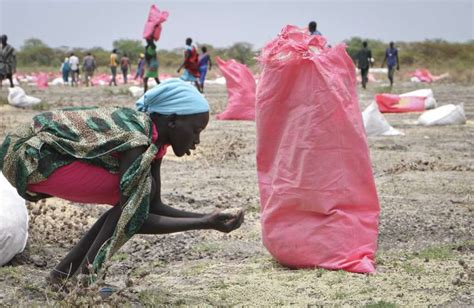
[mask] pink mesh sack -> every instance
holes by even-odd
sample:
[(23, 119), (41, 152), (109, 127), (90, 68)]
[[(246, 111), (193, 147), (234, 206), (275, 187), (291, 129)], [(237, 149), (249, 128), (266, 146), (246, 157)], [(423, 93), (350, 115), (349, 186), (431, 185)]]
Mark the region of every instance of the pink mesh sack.
[(220, 120), (255, 120), (255, 101), (256, 83), (252, 73), (246, 65), (240, 63), (233, 59), (225, 61), (217, 57), (216, 61), (226, 81), (228, 96), (228, 104), (226, 110), (215, 117)]
[(152, 37), (154, 41), (158, 41), (160, 37), (162, 29), (162, 23), (166, 21), (169, 15), (167, 11), (160, 12), (156, 6), (152, 5), (150, 9), (147, 21), (146, 21), (143, 33), (143, 38), (146, 39)]
[(264, 47), (259, 59), (263, 67), (257, 88), (256, 103), (257, 147), (257, 169), (260, 194), (263, 243), (274, 258), (283, 265), (294, 268), (317, 267), (329, 269), (340, 269), (352, 272), (369, 273), (375, 270), (374, 259), (377, 245), (379, 206), (364, 128), (356, 92), (355, 68), (343, 45), (327, 49), (324, 37), (307, 35), (306, 30), (287, 25), (278, 36)]

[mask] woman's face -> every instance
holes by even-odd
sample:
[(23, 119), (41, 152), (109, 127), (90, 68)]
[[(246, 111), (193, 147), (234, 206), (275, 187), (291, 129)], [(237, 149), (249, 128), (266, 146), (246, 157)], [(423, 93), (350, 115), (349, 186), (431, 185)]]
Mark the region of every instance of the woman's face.
[(175, 125), (171, 131), (170, 137), (170, 142), (174, 152), (176, 156), (181, 157), (185, 155), (190, 155), (192, 150), (196, 150), (196, 145), (200, 143), (200, 133), (204, 130), (208, 123), (209, 119), (209, 112), (194, 115), (178, 116), (175, 121)]

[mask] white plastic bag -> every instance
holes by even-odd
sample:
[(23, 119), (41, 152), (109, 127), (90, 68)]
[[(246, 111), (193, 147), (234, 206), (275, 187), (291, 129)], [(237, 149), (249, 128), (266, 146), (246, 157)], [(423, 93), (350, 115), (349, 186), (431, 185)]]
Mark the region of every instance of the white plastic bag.
[(144, 88), (142, 87), (135, 86), (131, 86), (130, 88), (129, 86), (129, 91), (133, 97), (141, 97), (144, 93)]
[(425, 98), (425, 103), (424, 101), (425, 109), (427, 110), (436, 108), (437, 104), (435, 99), (434, 98), (433, 91), (430, 89), (419, 89), (417, 90), (405, 93), (398, 95), (401, 97), (421, 97)]
[(50, 81), (50, 85), (54, 85), (55, 86), (60, 85), (64, 85), (64, 81), (62, 77), (58, 77), (54, 79), (53, 79), (51, 83)]
[(34, 105), (41, 103), (41, 99), (26, 95), (25, 91), (22, 88), (18, 87), (13, 87), (15, 88), (9, 88), (8, 100), (9, 104), (10, 104), (16, 107), (30, 107)]
[(16, 190), (6, 179), (0, 171), (0, 266), (1, 266), (7, 263), (17, 254), (22, 252), (25, 248), (28, 236), (28, 215), (24, 199), (19, 196)]
[(391, 126), (390, 125), (382, 114), (378, 109), (377, 103), (373, 102), (362, 112), (363, 121), (365, 130), (367, 136), (373, 136), (380, 135), (387, 136), (404, 135), (404, 133), (399, 131)]
[(426, 126), (439, 125), (460, 125), (466, 123), (466, 116), (465, 116), (463, 103), (457, 105), (450, 104), (441, 106), (435, 109), (424, 112), (418, 119), (418, 124)]

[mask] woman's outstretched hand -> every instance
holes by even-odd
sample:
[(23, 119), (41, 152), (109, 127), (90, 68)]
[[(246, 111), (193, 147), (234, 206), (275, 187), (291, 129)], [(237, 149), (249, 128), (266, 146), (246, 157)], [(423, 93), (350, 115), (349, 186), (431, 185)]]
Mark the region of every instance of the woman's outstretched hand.
[(217, 210), (212, 213), (205, 216), (211, 228), (225, 233), (228, 233), (240, 227), (244, 220), (244, 212), (241, 208), (237, 213), (223, 213), (219, 210)]

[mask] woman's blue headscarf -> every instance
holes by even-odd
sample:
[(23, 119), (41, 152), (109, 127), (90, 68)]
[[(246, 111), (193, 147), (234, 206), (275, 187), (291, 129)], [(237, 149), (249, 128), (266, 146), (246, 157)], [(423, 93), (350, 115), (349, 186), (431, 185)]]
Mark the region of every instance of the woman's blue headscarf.
[(206, 99), (199, 93), (195, 87), (177, 78), (172, 78), (161, 83), (145, 93), (136, 103), (136, 108), (140, 111), (148, 113), (157, 113), (165, 115), (177, 114), (178, 115), (186, 115), (209, 112), (209, 105)]

